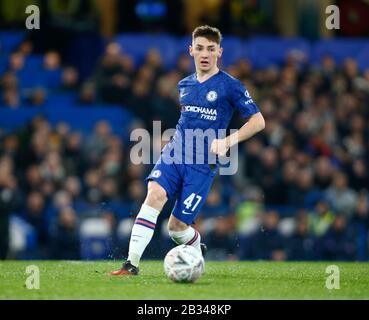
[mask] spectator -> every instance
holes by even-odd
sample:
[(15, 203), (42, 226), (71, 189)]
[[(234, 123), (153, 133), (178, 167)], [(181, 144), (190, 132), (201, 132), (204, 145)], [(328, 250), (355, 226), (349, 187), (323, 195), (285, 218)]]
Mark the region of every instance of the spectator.
[(100, 167), (101, 169), (102, 174), (106, 176), (115, 176), (120, 174), (121, 168), (122, 154), (120, 150), (116, 149), (111, 149), (106, 152), (106, 154), (102, 157), (101, 162), (102, 162)]
[(27, 193), (34, 191), (40, 190), (43, 181), (41, 175), (39, 168), (37, 165), (33, 164), (28, 167), (26, 171), (26, 177), (24, 182), (23, 180), (23, 190)]
[(244, 171), (246, 176), (245, 178), (250, 180), (251, 183), (258, 183), (258, 179), (261, 175), (262, 169), (261, 164), (259, 158), (263, 149), (263, 145), (259, 139), (255, 138), (248, 141), (244, 144), (245, 148), (245, 156), (244, 164), (245, 166)]
[(15, 88), (10, 88), (5, 90), (4, 91), (2, 97), (2, 104), (6, 107), (8, 107), (12, 109), (16, 109), (20, 107), (21, 105), (21, 101), (19, 93)]
[(34, 227), (37, 233), (37, 237), (38, 249), (41, 251), (37, 254), (42, 256), (40, 257), (45, 257), (47, 245), (49, 240), (48, 235), (48, 229), (46, 217), (46, 206), (44, 196), (38, 191), (32, 191), (28, 196), (25, 210), (22, 216), (24, 217), (26, 221)]
[(78, 222), (76, 214), (74, 210), (70, 207), (66, 207), (60, 211), (56, 228), (54, 230), (51, 242), (51, 251), (50, 255), (52, 259), (65, 260), (80, 260), (80, 241), (78, 233)]
[(348, 172), (350, 185), (351, 185), (353, 189), (357, 192), (364, 189), (368, 189), (369, 187), (369, 176), (367, 167), (363, 158), (357, 158), (355, 159), (354, 159)]
[(101, 197), (101, 201), (107, 203), (120, 200), (119, 199), (118, 190), (116, 181), (111, 177), (104, 177), (100, 183), (99, 186)]
[(123, 56), (121, 48), (119, 44), (112, 42), (106, 48), (105, 53), (98, 66), (94, 77), (98, 92), (104, 102), (111, 103), (123, 103), (128, 95), (131, 84), (130, 75), (127, 74), (125, 69), (126, 61), (123, 61)]
[(135, 79), (132, 85), (132, 90), (130, 96), (127, 100), (126, 103), (129, 109), (138, 117), (144, 121), (145, 125), (148, 130), (152, 130), (152, 121), (153, 117), (152, 112), (153, 112), (152, 107), (152, 100), (150, 94), (150, 84), (146, 82), (140, 81)]
[(66, 174), (64, 166), (63, 166), (61, 157), (59, 153), (55, 151), (50, 151), (46, 156), (45, 160), (41, 163), (40, 168), (40, 172), (43, 179), (48, 180), (54, 182), (61, 183), (64, 178), (65, 178)]
[(124, 201), (128, 210), (122, 214), (121, 213), (119, 218), (127, 217), (127, 215), (133, 216), (136, 215), (140, 208), (144, 200), (145, 194), (145, 186), (141, 179), (133, 179), (129, 184), (126, 197), (125, 197)]
[(184, 53), (180, 55), (177, 60), (177, 70), (178, 70), (180, 74), (180, 78), (184, 78), (191, 74), (193, 71), (193, 63), (190, 57), (187, 53)]
[(366, 191), (362, 191), (359, 195), (357, 205), (353, 216), (350, 222), (354, 230), (356, 237), (357, 256), (357, 260), (362, 261), (367, 261), (369, 256), (369, 199), (368, 195)]
[(180, 112), (179, 107), (177, 103), (171, 96), (172, 85), (167, 77), (163, 77), (158, 80), (156, 91), (153, 98), (152, 104), (154, 116), (153, 120), (161, 120), (162, 130), (170, 129), (171, 128), (175, 128), (177, 122), (180, 116)]
[(86, 172), (84, 176), (84, 186), (83, 190), (84, 198), (87, 202), (95, 203), (101, 200), (101, 193), (99, 187), (102, 177), (100, 172), (95, 169), (91, 169), (87, 171)]
[(47, 52), (44, 57), (43, 66), (44, 70), (52, 71), (57, 70), (60, 68), (61, 64), (61, 58), (58, 52), (53, 50)]
[(82, 145), (83, 140), (82, 135), (78, 132), (71, 132), (66, 138), (63, 155), (64, 162), (65, 164), (65, 168), (68, 173), (72, 175), (77, 175), (84, 172), (84, 163)]
[(231, 224), (232, 216), (216, 217), (213, 229), (206, 235), (204, 240), (207, 244), (209, 249), (207, 254), (207, 258), (211, 260), (216, 260), (220, 261), (225, 260), (232, 260), (236, 259), (235, 252), (237, 246), (236, 241), (235, 231)]
[(94, 83), (88, 82), (87, 82), (83, 84), (79, 94), (79, 96), (78, 100), (80, 104), (85, 105), (92, 105), (96, 102), (97, 96), (96, 88)]
[(301, 261), (315, 260), (315, 242), (316, 240), (312, 233), (309, 230), (309, 225), (307, 219), (298, 219), (296, 229), (293, 235), (287, 239), (286, 244), (287, 242), (287, 248), (288, 260)]
[(30, 95), (28, 99), (28, 102), (30, 106), (39, 107), (41, 107), (45, 105), (47, 101), (47, 94), (44, 88), (40, 87), (35, 89), (34, 89), (32, 93)]
[(309, 228), (315, 236), (319, 237), (324, 235), (331, 225), (334, 220), (334, 215), (332, 211), (330, 209), (329, 205), (326, 201), (322, 200), (321, 200), (316, 203), (314, 210), (310, 213), (309, 218)]
[(243, 240), (244, 243), (241, 246), (241, 256), (243, 259), (262, 260), (269, 260), (282, 261), (287, 259), (287, 255), (285, 251), (285, 239), (282, 234), (278, 231), (279, 217), (278, 213), (275, 211), (268, 211), (263, 214), (262, 219), (262, 224), (260, 229), (250, 236)]
[(108, 146), (108, 142), (111, 137), (111, 132), (112, 130), (110, 125), (108, 122), (101, 120), (95, 126), (93, 134), (88, 137), (84, 146), (83, 155), (84, 155), (84, 159), (87, 163), (87, 165), (91, 166), (95, 166), (99, 164), (100, 159), (107, 150)]
[(289, 204), (299, 208), (309, 208), (312, 203), (316, 202), (317, 198), (319, 199), (321, 193), (317, 193), (315, 187), (313, 183), (313, 171), (309, 168), (302, 168), (296, 178), (296, 183), (294, 187), (290, 190), (288, 202)]
[(70, 90), (74, 91), (78, 89), (79, 85), (79, 78), (78, 71), (73, 67), (70, 66), (63, 69), (61, 84), (61, 89), (66, 91), (70, 91)]
[(216, 184), (215, 184), (209, 193), (202, 211), (203, 212), (203, 216), (205, 219), (208, 218), (214, 218), (222, 216), (227, 216), (229, 212), (229, 208)]
[(337, 215), (331, 226), (323, 237), (320, 244), (318, 249), (321, 253), (321, 258), (324, 260), (330, 260), (347, 261), (351, 261), (355, 259), (356, 255), (356, 249), (355, 240), (354, 236), (353, 231), (347, 224), (347, 218), (343, 215)]
[(315, 164), (315, 170), (314, 183), (318, 188), (320, 191), (327, 189), (331, 183), (334, 171), (333, 165), (328, 157), (321, 156), (316, 159)]
[(326, 199), (330, 202), (332, 206), (335, 210), (344, 214), (348, 217), (352, 216), (357, 200), (357, 194), (348, 186), (348, 182), (346, 174), (341, 171), (339, 171), (334, 174), (333, 179), (331, 186), (327, 189), (326, 194)]
[(8, 89), (18, 89), (19, 85), (17, 77), (15, 73), (10, 71), (8, 71), (2, 76), (1, 81), (1, 89), (4, 91)]
[(25, 60), (24, 55), (19, 52), (15, 52), (9, 56), (9, 62), (8, 71), (10, 71), (16, 73), (20, 71), (24, 68), (25, 64)]
[(24, 40), (19, 46), (17, 52), (18, 52), (26, 57), (27, 57), (32, 54), (34, 50), (34, 46), (32, 41), (30, 40)]
[(78, 176), (67, 176), (64, 183), (64, 188), (72, 198), (73, 202), (78, 201), (81, 197), (81, 184), (80, 180)]
[(9, 247), (9, 220), (10, 214), (20, 209), (22, 198), (21, 200), (20, 192), (18, 188), (17, 181), (13, 174), (13, 163), (12, 159), (7, 156), (2, 156), (0, 159), (0, 260), (3, 260), (7, 258)]
[(164, 72), (162, 64), (162, 58), (159, 51), (156, 49), (149, 49), (147, 52), (145, 59), (145, 66), (149, 67), (152, 70), (154, 74), (154, 78), (156, 81), (163, 72)]
[(257, 180), (260, 184), (263, 189), (265, 198), (265, 204), (274, 204), (279, 202), (279, 189), (277, 177), (278, 177), (278, 173), (279, 163), (278, 154), (275, 148), (271, 147), (266, 147), (262, 152), (260, 160), (261, 162), (261, 169), (258, 175)]
[(284, 162), (282, 170), (282, 175), (279, 182), (280, 189), (279, 189), (277, 201), (275, 204), (287, 205), (291, 205), (290, 199), (291, 195), (295, 193), (296, 185), (298, 179), (299, 173), (299, 168), (297, 162), (294, 160), (289, 160)]

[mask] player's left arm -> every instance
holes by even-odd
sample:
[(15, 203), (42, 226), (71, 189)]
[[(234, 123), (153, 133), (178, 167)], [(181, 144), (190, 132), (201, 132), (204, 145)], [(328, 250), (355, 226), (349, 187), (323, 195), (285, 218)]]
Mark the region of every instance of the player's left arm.
[(261, 113), (262, 112), (257, 112), (249, 118), (249, 119), (240, 129), (228, 136), (222, 139), (216, 139), (212, 141), (211, 148), (211, 152), (218, 154), (220, 156), (225, 156), (228, 150), (233, 146), (252, 137), (257, 133), (261, 131), (265, 128), (265, 122), (264, 118)]
[(243, 117), (249, 120), (238, 130), (232, 134), (222, 139), (217, 139), (213, 140), (210, 148), (211, 152), (218, 154), (220, 156), (225, 156), (228, 150), (233, 146), (252, 137), (257, 133), (261, 131), (265, 128), (265, 121), (263, 116), (258, 108), (252, 99), (245, 87), (239, 82), (237, 86), (233, 92), (232, 99), (232, 103), (237, 110), (243, 115)]

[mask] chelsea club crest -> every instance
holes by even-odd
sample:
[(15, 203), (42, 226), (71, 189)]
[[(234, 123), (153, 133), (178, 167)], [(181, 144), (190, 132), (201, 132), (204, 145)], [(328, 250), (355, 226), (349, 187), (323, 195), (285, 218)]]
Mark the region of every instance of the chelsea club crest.
[(217, 99), (217, 95), (216, 91), (209, 91), (206, 96), (206, 99), (210, 102), (212, 102), (216, 100)]

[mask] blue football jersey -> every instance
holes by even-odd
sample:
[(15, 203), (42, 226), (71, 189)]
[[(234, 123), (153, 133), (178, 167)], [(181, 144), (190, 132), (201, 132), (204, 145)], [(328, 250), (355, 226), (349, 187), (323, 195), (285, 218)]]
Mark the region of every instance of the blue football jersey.
[[(196, 73), (189, 76), (181, 80), (178, 84), (181, 115), (176, 127), (176, 131), (172, 139), (165, 147), (162, 152), (162, 158), (176, 159), (180, 163), (188, 164), (202, 172), (209, 172), (215, 170), (219, 165), (218, 161), (215, 166), (210, 166), (208, 161), (209, 157), (211, 143), (214, 138), (220, 138), (225, 137), (219, 135), (221, 129), (225, 132), (235, 110), (239, 112), (245, 119), (260, 111), (250, 96), (246, 88), (241, 82), (225, 72), (220, 70), (218, 73), (201, 83), (196, 79)], [(196, 143), (193, 133), (197, 131), (211, 134), (204, 134), (205, 139), (203, 143)], [(213, 131), (216, 136), (212, 135)]]

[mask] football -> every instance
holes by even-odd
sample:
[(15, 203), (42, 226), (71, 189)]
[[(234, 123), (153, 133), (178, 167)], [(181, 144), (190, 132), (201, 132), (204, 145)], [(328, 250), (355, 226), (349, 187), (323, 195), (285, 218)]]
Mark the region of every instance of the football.
[(175, 247), (168, 252), (164, 260), (164, 270), (169, 279), (175, 282), (187, 283), (188, 282), (194, 282), (204, 273), (205, 269), (205, 263), (203, 258), (201, 252), (192, 246), (183, 244)]

